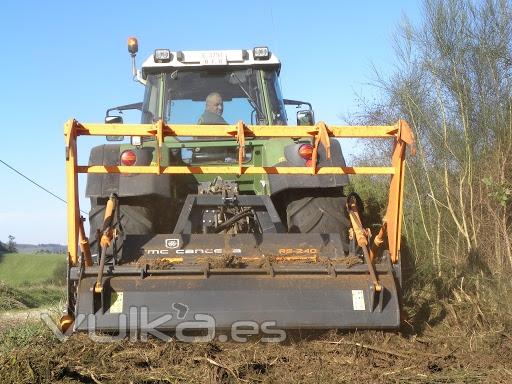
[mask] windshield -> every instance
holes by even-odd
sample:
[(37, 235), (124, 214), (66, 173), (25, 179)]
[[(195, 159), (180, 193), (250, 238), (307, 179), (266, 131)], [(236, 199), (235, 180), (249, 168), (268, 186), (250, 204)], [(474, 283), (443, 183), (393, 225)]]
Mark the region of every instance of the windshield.
[(286, 118), (284, 104), (281, 96), (277, 74), (275, 70), (247, 69), (236, 69), (226, 68), (212, 70), (208, 69), (194, 70), (187, 68), (166, 73), (152, 74), (148, 75), (142, 118), (142, 123), (151, 123), (162, 118), (166, 123), (183, 124), (235, 124), (240, 120), (253, 125), (286, 125)]

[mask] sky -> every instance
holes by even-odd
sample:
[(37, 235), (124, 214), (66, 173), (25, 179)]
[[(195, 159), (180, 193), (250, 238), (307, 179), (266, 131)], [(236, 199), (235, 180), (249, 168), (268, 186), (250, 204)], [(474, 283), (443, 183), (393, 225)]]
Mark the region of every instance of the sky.
[[(66, 120), (74, 118), (82, 122), (103, 122), (105, 111), (110, 107), (142, 101), (143, 87), (132, 80), (130, 59), (126, 44), (128, 36), (137, 36), (139, 43), (138, 66), (157, 48), (168, 48), (172, 50), (248, 49), (266, 44), (282, 61), (281, 86), (284, 97), (312, 102), (316, 118), (331, 124), (344, 124), (344, 117), (358, 111), (358, 94), (370, 100), (378, 97), (378, 90), (371, 85), (374, 78), (373, 67), (386, 74), (393, 70), (393, 37), (404, 14), (414, 22), (421, 17), (421, 5), (417, 0), (371, 1), (270, 1), (137, 1), (18, 1), (3, 2), (0, 14), (0, 72), (3, 78), (0, 93), (0, 159), (64, 199), (66, 188), (63, 127)], [(33, 185), (0, 163), (0, 241), (7, 242), (8, 235), (13, 235), (18, 243), (66, 243), (66, 207), (64, 203)], [(90, 141), (79, 147), (81, 164), (87, 163), (88, 148), (95, 143)], [(85, 179), (81, 178), (81, 208), (87, 212), (89, 205), (83, 193)]]

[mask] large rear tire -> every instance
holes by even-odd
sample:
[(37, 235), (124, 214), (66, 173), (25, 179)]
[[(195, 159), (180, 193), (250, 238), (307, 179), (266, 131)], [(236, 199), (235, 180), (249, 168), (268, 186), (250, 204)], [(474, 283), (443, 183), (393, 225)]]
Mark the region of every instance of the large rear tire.
[[(113, 224), (115, 228), (121, 229), (122, 233), (117, 237), (107, 251), (107, 255), (111, 256), (115, 254), (119, 257), (122, 255), (124, 235), (145, 235), (157, 233), (161, 220), (155, 220), (158, 204), (154, 199), (144, 198), (121, 198), (118, 199), (119, 204), (119, 211), (114, 214)], [(91, 208), (89, 216), (90, 232), (90, 243), (91, 251), (94, 260), (98, 260), (100, 254), (99, 243), (99, 237), (97, 231), (102, 229), (107, 198), (91, 198)]]
[(345, 209), (346, 201), (346, 196), (336, 196), (331, 193), (324, 193), (328, 196), (322, 196), (322, 190), (315, 189), (309, 192), (307, 190), (303, 192), (294, 200), (289, 201), (286, 207), (286, 215), (288, 230), (291, 233), (336, 233), (340, 234), (345, 251), (348, 252), (348, 231), (351, 225)]

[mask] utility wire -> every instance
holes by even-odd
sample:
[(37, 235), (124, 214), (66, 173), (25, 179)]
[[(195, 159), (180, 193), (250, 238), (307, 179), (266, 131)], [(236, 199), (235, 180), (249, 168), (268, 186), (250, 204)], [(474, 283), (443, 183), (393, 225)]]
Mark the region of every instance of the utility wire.
[[(26, 176), (22, 173), (7, 163), (0, 159), (0, 162), (30, 182), (38, 187), (64, 203), (67, 204), (67, 201), (50, 191), (33, 180)], [(81, 210), (79, 211), (88, 216), (88, 213), (85, 212)]]

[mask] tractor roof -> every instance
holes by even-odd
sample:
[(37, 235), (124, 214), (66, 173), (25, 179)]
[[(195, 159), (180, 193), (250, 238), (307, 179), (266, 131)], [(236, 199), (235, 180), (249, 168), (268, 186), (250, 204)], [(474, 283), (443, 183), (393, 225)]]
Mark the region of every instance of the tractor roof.
[(154, 54), (147, 58), (142, 67), (142, 75), (145, 79), (148, 73), (160, 71), (163, 69), (198, 68), (227, 67), (272, 67), (280, 69), (281, 64), (278, 58), (265, 47), (248, 50), (220, 50), (198, 51), (170, 51), (166, 49), (159, 49), (155, 50)]

